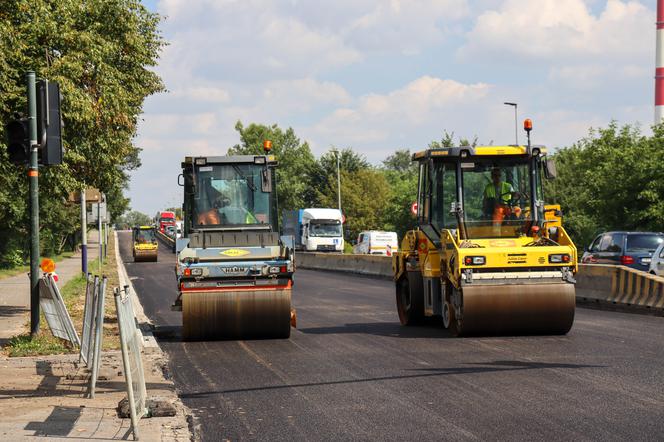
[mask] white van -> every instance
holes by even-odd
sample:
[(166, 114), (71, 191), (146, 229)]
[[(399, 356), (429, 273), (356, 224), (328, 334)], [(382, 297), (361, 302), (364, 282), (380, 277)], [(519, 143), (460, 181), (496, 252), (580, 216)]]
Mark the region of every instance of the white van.
[(398, 241), (396, 232), (376, 231), (364, 231), (359, 234), (356, 244), (353, 247), (353, 254), (372, 254), (390, 256), (398, 250)]

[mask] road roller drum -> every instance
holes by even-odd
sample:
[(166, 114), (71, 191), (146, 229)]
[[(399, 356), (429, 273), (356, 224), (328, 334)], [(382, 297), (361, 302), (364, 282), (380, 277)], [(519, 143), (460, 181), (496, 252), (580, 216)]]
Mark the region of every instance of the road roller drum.
[(456, 335), (521, 334), (566, 334), (572, 327), (575, 311), (575, 289), (573, 284), (561, 282), (548, 284), (514, 284), (463, 286), (462, 291), (461, 319), (456, 313), (450, 328)]
[(274, 338), (286, 338), (290, 337), (291, 319), (291, 290), (290, 290), (231, 291), (188, 292), (183, 294), (183, 339), (188, 340)]

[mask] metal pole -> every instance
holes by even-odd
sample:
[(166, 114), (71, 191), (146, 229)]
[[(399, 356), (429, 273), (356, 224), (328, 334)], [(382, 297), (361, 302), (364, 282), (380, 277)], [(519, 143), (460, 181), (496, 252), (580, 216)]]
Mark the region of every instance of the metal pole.
[(85, 186), (82, 187), (81, 194), (81, 231), (82, 237), (81, 254), (82, 252), (81, 263), (82, 273), (87, 276), (87, 222), (86, 201), (86, 197)]
[(40, 313), (39, 308), (39, 257), (40, 253), (39, 244), (39, 214), (38, 183), (38, 160), (37, 127), (36, 81), (35, 72), (31, 71), (26, 74), (28, 101), (28, 111), (30, 146), (30, 159), (28, 171), (29, 183), (30, 218), (30, 237), (31, 241), (30, 254), (30, 283), (31, 329), (31, 336), (35, 337), (39, 330)]
[(513, 106), (514, 107), (514, 111), (515, 119), (514, 117), (515, 127), (515, 142), (517, 146), (519, 145), (518, 138), (518, 124), (517, 107), (518, 107), (517, 103), (509, 102), (504, 102), (505, 105)]
[(100, 198), (97, 205), (98, 231), (99, 252), (98, 261), (99, 265), (98, 272), (102, 273), (101, 272), (102, 266), (103, 253), (102, 248), (102, 233), (101, 210), (101, 203), (103, 200), (103, 194), (101, 194)]
[(656, 40), (656, 62), (655, 85), (655, 124), (660, 124), (664, 116), (664, 0), (657, 0), (657, 7)]
[(339, 153), (336, 149), (335, 151), (335, 155), (337, 160), (337, 171), (338, 191), (338, 209), (341, 213), (341, 203), (340, 182), (340, 164)]

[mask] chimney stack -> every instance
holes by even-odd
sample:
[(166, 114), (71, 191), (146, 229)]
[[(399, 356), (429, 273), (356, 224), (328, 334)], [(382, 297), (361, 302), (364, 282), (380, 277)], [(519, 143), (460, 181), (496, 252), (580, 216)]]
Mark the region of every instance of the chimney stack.
[(656, 40), (656, 64), (655, 87), (655, 124), (661, 123), (664, 117), (664, 0), (657, 0), (657, 7)]

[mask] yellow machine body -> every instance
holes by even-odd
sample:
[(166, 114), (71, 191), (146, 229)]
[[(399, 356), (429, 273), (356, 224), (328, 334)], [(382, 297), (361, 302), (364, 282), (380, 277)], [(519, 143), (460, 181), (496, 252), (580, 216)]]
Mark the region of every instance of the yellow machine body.
[[(466, 199), (480, 201), (479, 190), (488, 188), (486, 174), (502, 167), (516, 184), (521, 167), (523, 177), (519, 187), (510, 183), (510, 196), (521, 193), (524, 201), (527, 190), (533, 195), (541, 195), (541, 181), (530, 177), (534, 174), (541, 174), (546, 166), (545, 150), (539, 146), (536, 151), (523, 146), (490, 146), (486, 147), (440, 149), (417, 153), (412, 158), (420, 163), (420, 180), (418, 200), (418, 229), (407, 232), (398, 251), (393, 257), (393, 267), (397, 296), (397, 307), (402, 325), (417, 324), (423, 317), (442, 316), (444, 324), (456, 335), (522, 333), (567, 333), (572, 326), (575, 306), (574, 275), (577, 270), (577, 250), (562, 226), (562, 216), (559, 205), (545, 205), (536, 198), (530, 200), (540, 216), (531, 218), (532, 207), (517, 208), (515, 200), (509, 211), (520, 214), (507, 221), (478, 215), (477, 207), (465, 207), (457, 202)], [(450, 207), (441, 207), (440, 201), (451, 201), (454, 216), (440, 215), (441, 211), (448, 212)], [(443, 184), (434, 170), (445, 169), (449, 172)], [(446, 228), (436, 229), (436, 220), (443, 220)], [(474, 181), (476, 189), (469, 189)]]
[(158, 245), (155, 234), (155, 228), (151, 226), (138, 226), (133, 228), (132, 240), (133, 242), (133, 257), (135, 262), (146, 261), (157, 262), (158, 258)]

